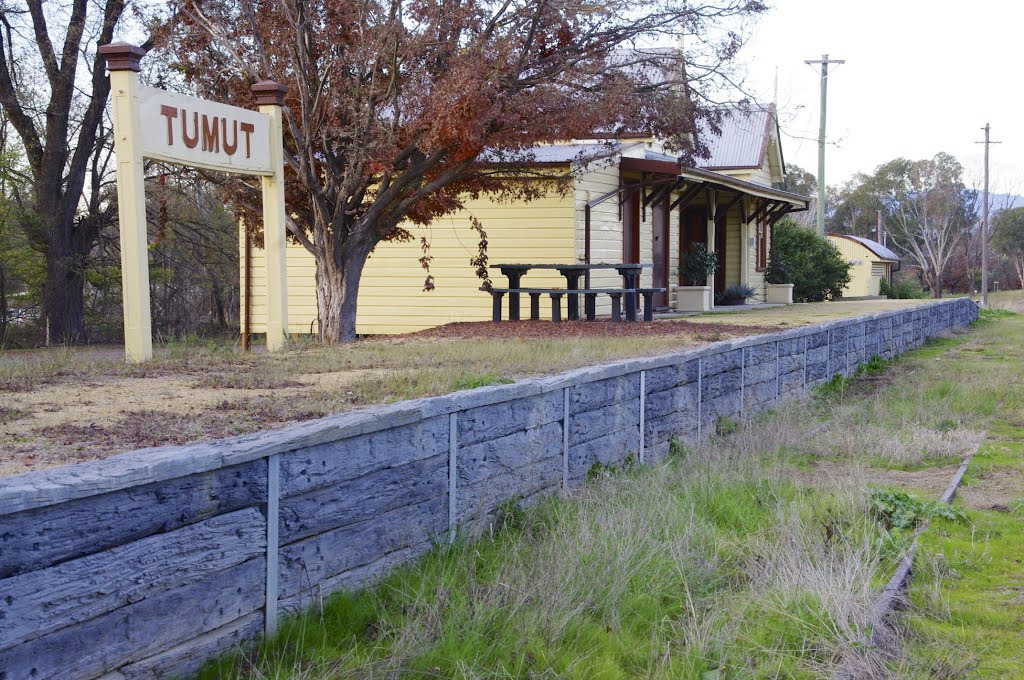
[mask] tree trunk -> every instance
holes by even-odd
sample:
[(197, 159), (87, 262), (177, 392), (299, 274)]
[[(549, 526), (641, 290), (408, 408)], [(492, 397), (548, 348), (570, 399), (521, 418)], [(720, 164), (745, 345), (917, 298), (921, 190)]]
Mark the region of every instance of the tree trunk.
[(316, 280), (320, 335), (321, 341), (329, 345), (356, 340), (356, 321), (358, 292), (361, 276), (368, 255), (354, 248), (346, 251), (339, 267), (328, 258), (317, 258)]
[(48, 329), (48, 336), (51, 342), (70, 344), (79, 344), (85, 341), (83, 257), (75, 252), (69, 247), (63, 247), (58, 238), (48, 246), (47, 259), (47, 272), (43, 300), (43, 323)]
[(3, 348), (6, 340), (8, 321), (8, 312), (6, 292), (6, 285), (5, 272), (1, 263), (0, 265), (0, 348)]

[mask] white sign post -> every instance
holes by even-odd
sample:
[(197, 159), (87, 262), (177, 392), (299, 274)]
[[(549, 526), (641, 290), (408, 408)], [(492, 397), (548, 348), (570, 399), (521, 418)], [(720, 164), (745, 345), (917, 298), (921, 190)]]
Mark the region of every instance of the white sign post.
[(152, 359), (152, 343), (143, 158), (147, 158), (204, 169), (259, 176), (262, 180), (268, 306), (267, 351), (283, 350), (287, 343), (287, 310), (282, 106), (286, 87), (270, 80), (252, 85), (259, 112), (144, 86), (139, 81), (140, 60), (146, 51), (126, 43), (112, 43), (99, 48), (106, 60), (111, 80), (119, 210), (126, 360), (135, 363)]

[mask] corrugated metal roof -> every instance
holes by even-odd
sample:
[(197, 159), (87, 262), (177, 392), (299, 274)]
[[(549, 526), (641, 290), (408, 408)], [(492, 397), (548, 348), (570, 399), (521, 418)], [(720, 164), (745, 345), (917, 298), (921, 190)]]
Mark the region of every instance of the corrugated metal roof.
[(899, 262), (900, 258), (896, 253), (876, 241), (862, 237), (845, 234), (833, 233), (827, 235), (836, 237), (845, 238), (856, 242), (867, 248), (882, 260), (890, 260)]
[(677, 162), (680, 160), (675, 156), (656, 152), (649, 150), (645, 150), (645, 158), (648, 160), (655, 160), (669, 162)]
[(773, 125), (773, 114), (770, 109), (760, 108), (732, 108), (724, 116), (720, 124), (721, 133), (715, 135), (705, 121), (701, 123), (698, 132), (699, 139), (709, 147), (710, 158), (699, 160), (698, 167), (710, 169), (758, 168), (763, 165), (771, 135), (771, 125)]
[(485, 151), (481, 156), (481, 160), (485, 162), (508, 163), (523, 165), (529, 165), (533, 163), (564, 163), (589, 161), (610, 156), (621, 151), (621, 144), (616, 142), (608, 144), (596, 144), (576, 143), (549, 145), (539, 145), (521, 153), (500, 155), (492, 151)]

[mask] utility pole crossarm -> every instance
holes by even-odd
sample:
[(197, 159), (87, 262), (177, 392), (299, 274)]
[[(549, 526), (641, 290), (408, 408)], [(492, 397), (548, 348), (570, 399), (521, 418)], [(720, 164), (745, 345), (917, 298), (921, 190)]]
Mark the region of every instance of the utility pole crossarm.
[(829, 64), (844, 64), (846, 60), (830, 59), (828, 54), (823, 54), (821, 60), (804, 60), (807, 65), (821, 65), (820, 94), (819, 145), (819, 158), (817, 183), (818, 187), (817, 210), (817, 229), (820, 235), (824, 235), (825, 192), (825, 147), (826, 125), (827, 89), (828, 68)]

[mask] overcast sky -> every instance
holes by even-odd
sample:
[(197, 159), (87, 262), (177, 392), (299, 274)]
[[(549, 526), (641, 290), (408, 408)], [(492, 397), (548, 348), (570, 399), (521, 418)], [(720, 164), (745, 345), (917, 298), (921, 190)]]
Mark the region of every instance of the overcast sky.
[(846, 59), (844, 66), (830, 66), (827, 125), (826, 180), (829, 186), (847, 180), (856, 172), (871, 172), (877, 165), (899, 156), (921, 160), (943, 150), (958, 157), (970, 175), (980, 175), (983, 145), (973, 143), (984, 138), (982, 128), (987, 121), (992, 127), (992, 139), (1004, 142), (991, 147), (992, 191), (1024, 192), (1024, 75), (1021, 70), (1024, 39), (1024, 6), (1016, 0), (975, 0), (966, 3), (938, 0), (775, 0), (773, 8), (756, 23), (754, 35), (741, 54), (748, 64), (748, 86), (761, 101), (772, 101), (776, 68), (778, 73), (778, 100), (786, 161), (816, 173), (820, 77), (816, 68), (803, 63), (827, 53), (834, 59)]

